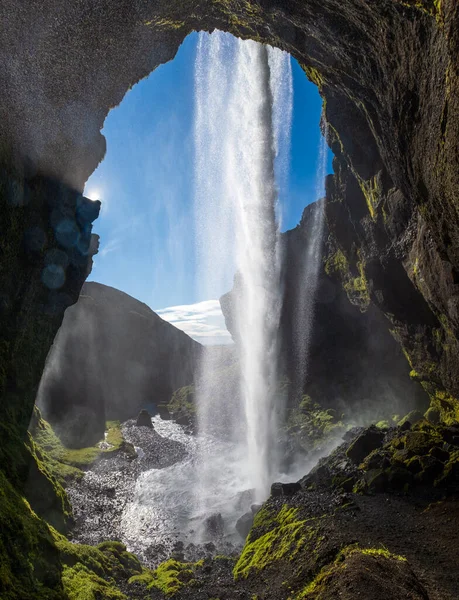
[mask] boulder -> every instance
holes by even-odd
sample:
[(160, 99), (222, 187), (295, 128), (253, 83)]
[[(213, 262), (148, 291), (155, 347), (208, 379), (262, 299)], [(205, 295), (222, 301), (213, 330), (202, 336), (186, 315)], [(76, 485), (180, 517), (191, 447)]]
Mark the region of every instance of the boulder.
[(139, 426), (143, 426), (148, 427), (153, 429), (153, 425), (152, 423), (151, 416), (147, 410), (146, 409), (142, 409), (139, 413), (137, 418), (136, 425)]
[(420, 421), (424, 419), (424, 414), (417, 410), (413, 410), (406, 415), (398, 422), (398, 426), (402, 426), (407, 422), (413, 425)]
[(253, 523), (254, 517), (254, 512), (250, 511), (241, 516), (236, 523), (236, 530), (245, 541), (251, 529)]
[(370, 427), (357, 437), (351, 444), (346, 452), (347, 457), (355, 464), (359, 464), (374, 450), (381, 446), (385, 436), (385, 433), (375, 427)]
[(296, 493), (302, 489), (299, 482), (291, 483), (283, 483), (277, 482), (272, 484), (271, 489), (271, 496), (292, 496)]
[(204, 529), (206, 535), (212, 538), (218, 538), (223, 536), (224, 530), (224, 522), (221, 513), (216, 513), (207, 517), (204, 522)]

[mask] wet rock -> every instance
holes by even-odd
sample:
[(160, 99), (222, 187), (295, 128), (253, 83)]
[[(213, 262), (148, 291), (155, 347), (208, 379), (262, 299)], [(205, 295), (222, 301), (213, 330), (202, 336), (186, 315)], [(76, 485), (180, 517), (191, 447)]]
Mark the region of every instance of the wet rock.
[(437, 408), (431, 407), (426, 411), (424, 415), (425, 419), (431, 423), (435, 425), (439, 423), (441, 418), (440, 412)]
[(247, 511), (250, 505), (254, 502), (255, 496), (255, 489), (250, 489), (242, 491), (236, 494), (231, 498), (231, 502), (234, 506), (236, 511), (239, 512)]
[(253, 524), (254, 516), (254, 512), (250, 511), (241, 516), (236, 523), (236, 529), (240, 536), (244, 539), (246, 539), (250, 531)]
[(398, 422), (398, 426), (402, 427), (407, 422), (411, 424), (411, 426), (414, 425), (420, 421), (424, 419), (424, 414), (417, 410), (413, 410), (406, 415)]
[(271, 495), (275, 497), (278, 496), (293, 496), (297, 492), (301, 490), (301, 485), (299, 482), (293, 483), (283, 483), (277, 482), (272, 484), (271, 489)]
[(222, 537), (224, 532), (224, 522), (221, 513), (217, 513), (212, 515), (211, 515), (205, 519), (204, 524), (205, 534), (211, 537), (214, 538)]
[(450, 456), (449, 452), (442, 448), (436, 447), (435, 447), (430, 450), (430, 455), (443, 462), (447, 462), (448, 461)]
[(139, 412), (136, 422), (136, 426), (145, 426), (151, 428), (153, 428), (152, 419), (151, 421), (151, 416), (147, 410), (143, 409)]
[(359, 464), (374, 450), (381, 446), (385, 436), (384, 432), (382, 432), (375, 427), (371, 427), (366, 430), (353, 441), (346, 452), (347, 457), (355, 464)]

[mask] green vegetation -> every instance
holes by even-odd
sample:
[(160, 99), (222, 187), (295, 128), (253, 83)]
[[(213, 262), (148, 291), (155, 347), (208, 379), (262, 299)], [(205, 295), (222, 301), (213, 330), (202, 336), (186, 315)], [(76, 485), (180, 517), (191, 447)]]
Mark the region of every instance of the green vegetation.
[(359, 277), (349, 278), (344, 284), (344, 288), (351, 302), (358, 305), (362, 311), (365, 311), (368, 307), (370, 303), (370, 293), (366, 277), (363, 259), (359, 251), (359, 259), (356, 266), (359, 273)]
[(155, 571), (144, 569), (140, 575), (133, 576), (129, 579), (129, 583), (141, 583), (145, 585), (147, 589), (156, 588), (160, 590), (168, 596), (176, 593), (185, 586), (197, 585), (194, 575), (196, 568), (202, 566), (203, 561), (199, 561), (195, 563), (182, 563), (173, 559), (171, 559), (161, 564)]
[(55, 541), (63, 566), (62, 581), (64, 590), (70, 600), (98, 600), (102, 598), (112, 600), (126, 600), (126, 596), (119, 591), (116, 586), (116, 579), (126, 579), (141, 572), (142, 568), (137, 558), (126, 551), (126, 547), (121, 542), (104, 542), (96, 547), (80, 544), (72, 544), (63, 536), (54, 531), (53, 533)]
[[(241, 555), (233, 571), (235, 579), (246, 578), (254, 571), (259, 571), (269, 567), (277, 568), (276, 563), (282, 559), (290, 561), (304, 548), (307, 542), (312, 546), (317, 537), (317, 528), (307, 525), (316, 519), (303, 520), (298, 518), (298, 509), (285, 506), (274, 516), (264, 507), (257, 513), (252, 530), (247, 540)], [(254, 531), (259, 527), (265, 527), (270, 523), (271, 529), (254, 540)]]
[(344, 430), (345, 426), (341, 420), (336, 420), (335, 411), (331, 409), (324, 409), (317, 403), (312, 400), (309, 395), (304, 395), (298, 407), (290, 411), (287, 423), (287, 432), (289, 436), (297, 437), (299, 442), (306, 450), (310, 451), (325, 440), (341, 434)]
[(119, 451), (123, 447), (128, 450), (132, 450), (124, 441), (121, 430), (120, 422), (116, 421), (107, 422), (106, 442), (111, 446), (103, 450), (97, 445), (89, 448), (73, 449), (66, 448), (53, 430), (50, 424), (41, 417), (39, 410), (35, 407), (34, 417), (30, 429), (31, 434), (36, 444), (45, 458), (48, 468), (57, 480), (64, 485), (69, 478), (81, 478), (83, 474), (82, 470), (92, 465), (99, 457)]
[(371, 557), (382, 563), (386, 561), (399, 562), (405, 563), (407, 558), (390, 553), (386, 548), (360, 548), (356, 545), (352, 545), (346, 547), (339, 552), (335, 560), (330, 564), (323, 568), (320, 572), (302, 591), (295, 595), (294, 600), (321, 598), (323, 593), (332, 584), (350, 570), (350, 563), (365, 557)]
[(361, 178), (357, 177), (359, 184), (361, 190), (365, 198), (370, 215), (372, 220), (375, 221), (376, 219), (376, 212), (377, 208), (380, 198), (380, 192), (378, 184), (378, 176), (374, 176), (374, 177), (367, 181), (362, 180)]
[(325, 82), (323, 75), (315, 68), (310, 66), (301, 65), (307, 76), (309, 80), (317, 86), (321, 90)]
[(65, 597), (62, 592), (60, 559), (50, 529), (32, 510), (28, 502), (15, 490), (0, 470), (0, 597), (4, 600), (23, 598), (34, 598), (34, 600), (61, 600)]
[(167, 406), (168, 409), (171, 414), (177, 414), (183, 411), (191, 413), (196, 413), (196, 408), (194, 400), (195, 398), (195, 390), (194, 385), (190, 385), (181, 388), (175, 391), (172, 396), (171, 400)]
[(325, 264), (325, 272), (329, 275), (336, 273), (341, 273), (345, 275), (347, 274), (349, 269), (349, 265), (346, 257), (340, 248), (336, 252), (326, 259)]

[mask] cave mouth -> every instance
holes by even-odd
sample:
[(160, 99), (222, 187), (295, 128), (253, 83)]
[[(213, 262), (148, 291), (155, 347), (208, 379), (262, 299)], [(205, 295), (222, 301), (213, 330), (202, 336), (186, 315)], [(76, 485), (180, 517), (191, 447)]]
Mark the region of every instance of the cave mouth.
[[(121, 533), (99, 528), (100, 539), (120, 534), (144, 558), (151, 541), (151, 530), (143, 528), (143, 522), (176, 524), (187, 543), (206, 533), (208, 515), (223, 514), (227, 534), (223, 543), (240, 544), (236, 521), (254, 502), (266, 499), (273, 480), (298, 478), (303, 470), (274, 451), (283, 416), (274, 424), (275, 402), (278, 398), (277, 338), (282, 299), (280, 274), (281, 236), (300, 222), (305, 206), (322, 196), (329, 155), (319, 126), (323, 104), (315, 86), (308, 81), (299, 65), (285, 53), (218, 32), (189, 35), (173, 62), (163, 65), (129, 91), (121, 104), (108, 115), (103, 132), (107, 140), (108, 154), (86, 184), (85, 196), (102, 200), (102, 211), (94, 229), (102, 238), (91, 276), (76, 307), (69, 308), (55, 348), (65, 347), (67, 356), (80, 344), (65, 341), (67, 325), (83, 328), (90, 367), (81, 369), (95, 378), (106, 372), (105, 363), (91, 345), (106, 339), (108, 355), (116, 353), (109, 341), (120, 315), (104, 315), (106, 330), (97, 335), (97, 313), (88, 318), (76, 313), (88, 303), (102, 304), (104, 291), (97, 288), (98, 283), (109, 287), (106, 297), (126, 306), (129, 315), (144, 312), (113, 292), (119, 290), (157, 310), (157, 314), (201, 343), (222, 348), (208, 348), (200, 358), (197, 391), (199, 409), (198, 422), (210, 425), (199, 444), (173, 424), (154, 419), (155, 430), (186, 448), (199, 467), (196, 472), (186, 459), (160, 471), (146, 471), (136, 485), (135, 498), (120, 520)], [(119, 346), (125, 345), (127, 355), (114, 385), (77, 390), (80, 396), (106, 397), (106, 419), (120, 419), (121, 397), (139, 398), (138, 388), (146, 391), (141, 370), (133, 364), (139, 352), (134, 346), (128, 350), (128, 338), (145, 333), (134, 325), (120, 337)], [(232, 289), (236, 271), (239, 275), (237, 296), (247, 299), (241, 311), (236, 300), (225, 315), (227, 321), (239, 322), (241, 313), (249, 315), (239, 331), (227, 331), (218, 299)], [(79, 491), (69, 492), (78, 513), (91, 505), (91, 490), (83, 484)], [(140, 455), (148, 457), (148, 444), (126, 424), (124, 431)], [(242, 345), (243, 334), (256, 321), (246, 349), (231, 349), (232, 336)], [(149, 391), (139, 408), (157, 410), (159, 401)], [(321, 207), (309, 234), (320, 237), (324, 211)], [(71, 423), (89, 428), (83, 406)], [(81, 541), (95, 540), (88, 528), (75, 532)], [(214, 373), (237, 373), (224, 386)], [(251, 456), (262, 457), (271, 470), (255, 462), (250, 472)], [(204, 181), (196, 184), (198, 164), (205, 166)], [(226, 153), (221, 162), (237, 161), (226, 169), (214, 157)], [(320, 251), (317, 247), (310, 252), (310, 260), (320, 261)], [(205, 278), (210, 270), (218, 274), (199, 282), (204, 262)], [(265, 441), (253, 432), (254, 424), (263, 434), (270, 429)], [(254, 257), (248, 266), (241, 258), (254, 250)], [(257, 306), (252, 309), (254, 294), (245, 292), (244, 286), (257, 294)], [(249, 415), (245, 405), (257, 406), (258, 413)], [(47, 389), (45, 384), (40, 395), (46, 406)], [(95, 480), (107, 476), (101, 466)], [(173, 535), (168, 526), (162, 533), (163, 538)], [(308, 273), (308, 284), (318, 274)], [(234, 82), (226, 86), (235, 70)], [(242, 397), (253, 394), (253, 402)], [(164, 405), (172, 398), (160, 398)], [(154, 511), (164, 516), (152, 518)], [(123, 378), (130, 380), (130, 391)], [(256, 479), (263, 470), (263, 481)], [(194, 506), (191, 516), (186, 507)], [(214, 207), (221, 202), (222, 212)]]
[[(162, 65), (130, 89), (120, 104), (108, 113), (102, 132), (107, 142), (106, 156), (86, 183), (84, 193), (88, 198), (102, 200), (101, 213), (93, 229), (100, 237), (100, 248), (89, 279), (120, 289), (145, 302), (155, 310), (217, 299), (232, 287), (234, 268), (229, 268), (210, 297), (200, 291), (196, 281), (197, 241), (199, 225), (194, 213), (196, 168), (193, 128), (196, 106), (194, 73), (199, 33), (192, 33), (186, 37), (173, 60)], [(290, 140), (286, 140), (287, 147), (277, 159), (280, 219), (282, 231), (297, 227), (306, 205), (324, 195), (324, 185), (317, 186), (316, 174), (321, 134), (320, 127), (322, 101), (316, 86), (309, 81), (296, 60), (291, 58), (293, 97)], [(331, 153), (328, 149), (327, 172), (331, 172)], [(230, 34), (224, 34), (228, 38), (236, 39)], [(212, 342), (209, 336), (205, 343)]]

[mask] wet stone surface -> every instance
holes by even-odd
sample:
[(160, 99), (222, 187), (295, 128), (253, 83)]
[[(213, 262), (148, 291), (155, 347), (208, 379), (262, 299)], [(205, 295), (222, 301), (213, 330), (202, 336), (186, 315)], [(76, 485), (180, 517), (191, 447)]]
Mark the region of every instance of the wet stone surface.
[(163, 437), (153, 428), (136, 426), (134, 419), (122, 424), (123, 437), (136, 448), (136, 457), (122, 451), (115, 456), (99, 460), (84, 476), (82, 480), (69, 486), (67, 492), (72, 505), (76, 524), (72, 532), (73, 539), (81, 543), (98, 544), (105, 540), (122, 540), (121, 524), (122, 514), (126, 507), (134, 498), (136, 482), (141, 473), (148, 470), (165, 468), (186, 458), (187, 451), (183, 443)]
[[(202, 539), (198, 532), (213, 514), (198, 514), (191, 518), (187, 538), (179, 522), (190, 517), (183, 515), (172, 520), (171, 511), (181, 511), (180, 496), (190, 492), (182, 481), (187, 472), (191, 473), (196, 456), (196, 438), (187, 434), (178, 424), (155, 417), (153, 421), (153, 427), (137, 426), (135, 420), (130, 420), (121, 425), (125, 441), (132, 445), (127, 453), (122, 447), (119, 453), (98, 461), (85, 474), (81, 482), (74, 482), (66, 489), (74, 511), (75, 525), (71, 533), (73, 541), (95, 545), (107, 540), (121, 540), (147, 566), (152, 568), (171, 557), (181, 561), (195, 561), (220, 554), (231, 556), (239, 553), (242, 542), (235, 531), (236, 543), (223, 537), (224, 523), (220, 516), (218, 530)], [(241, 515), (252, 502), (252, 490), (248, 490), (231, 499)]]

